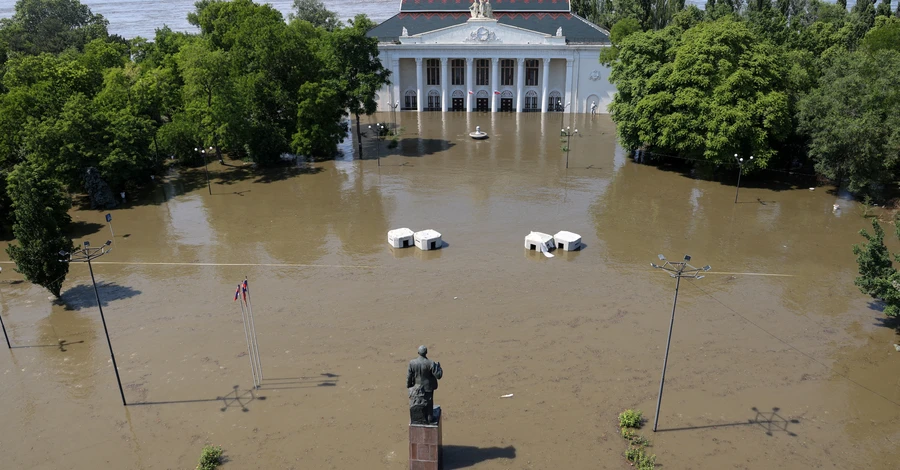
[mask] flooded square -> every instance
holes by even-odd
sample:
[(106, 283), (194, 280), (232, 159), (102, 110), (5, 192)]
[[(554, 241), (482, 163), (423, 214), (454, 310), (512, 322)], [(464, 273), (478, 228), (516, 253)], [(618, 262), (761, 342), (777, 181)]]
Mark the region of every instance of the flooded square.
[[(734, 181), (706, 181), (673, 169), (635, 163), (615, 143), (615, 127), (607, 115), (566, 117), (558, 113), (381, 113), (363, 121), (363, 159), (357, 158), (355, 141), (346, 141), (341, 159), (259, 172), (237, 161), (210, 162), (211, 196), (202, 169), (178, 170), (113, 212), (113, 252), (92, 263), (128, 403), (122, 407), (87, 267), (73, 264), (57, 305), (45, 290), (20, 281), (3, 251), (0, 306), (14, 349), (0, 354), (0, 446), (9, 469), (193, 469), (204, 443), (223, 446), (229, 469), (407, 469), (408, 402), (403, 373), (421, 343), (445, 370), (434, 400), (442, 408), (445, 469), (627, 468), (615, 417), (625, 408), (639, 408), (650, 421), (643, 429), (662, 468), (895, 468), (900, 452), (900, 365), (893, 344), (899, 340), (881, 312), (852, 283), (858, 269), (850, 247), (870, 225), (850, 201), (801, 179), (767, 188), (745, 178), (736, 205)], [(649, 265), (661, 254), (714, 268), (703, 280), (681, 282), (658, 433), (651, 432), (675, 281)], [(264, 380), (254, 391), (235, 285), (249, 277)], [(585, 248), (579, 251), (555, 251), (553, 259), (523, 247), (530, 231), (579, 233)], [(72, 210), (74, 239), (99, 244), (111, 237), (102, 211)], [(442, 249), (390, 248), (386, 232), (400, 227), (441, 232)], [(380, 121), (403, 130), (394, 149), (367, 132)], [(569, 142), (568, 169), (561, 128), (579, 129)], [(468, 137), (477, 125), (490, 136), (483, 141)]]

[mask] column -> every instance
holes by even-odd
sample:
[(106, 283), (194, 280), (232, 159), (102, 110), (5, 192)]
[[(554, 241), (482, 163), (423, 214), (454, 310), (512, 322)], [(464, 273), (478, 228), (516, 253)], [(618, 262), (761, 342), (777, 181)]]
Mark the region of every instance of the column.
[[(563, 106), (565, 107), (566, 104), (571, 103), (572, 95), (572, 85), (571, 87), (573, 72), (574, 60), (570, 58), (566, 58), (566, 68), (565, 83), (564, 85), (565, 89)], [(564, 108), (563, 113), (570, 111), (570, 108)]]
[(523, 109), (523, 90), (525, 78), (524, 68), (525, 62), (523, 58), (518, 58), (517, 61), (518, 66), (517, 69), (516, 81), (517, 85), (516, 112), (521, 113)]
[(441, 108), (442, 112), (448, 110), (448, 86), (449, 64), (449, 59), (445, 57), (440, 59), (441, 61)]
[(470, 58), (466, 58), (466, 111), (471, 113), (473, 101), (471, 92), (474, 91), (473, 71), (474, 65), (474, 59)]
[(391, 104), (392, 105), (398, 102), (402, 102), (403, 98), (401, 94), (400, 78), (400, 74), (399, 59), (393, 59), (391, 63), (391, 67), (392, 75), (391, 79), (392, 83), (393, 96)]
[(499, 91), (499, 58), (496, 57), (491, 59), (492, 61), (492, 72), (490, 86), (491, 84), (491, 111), (496, 113), (497, 109), (497, 95), (494, 91)]
[(541, 112), (546, 113), (549, 105), (548, 100), (548, 89), (550, 66), (550, 58), (546, 57), (542, 59), (543, 63), (543, 74), (541, 83), (542, 87)]
[(416, 92), (417, 96), (417, 111), (422, 113), (423, 109), (423, 103), (424, 99), (423, 92), (423, 58), (415, 58), (416, 66), (416, 70), (417, 88)]

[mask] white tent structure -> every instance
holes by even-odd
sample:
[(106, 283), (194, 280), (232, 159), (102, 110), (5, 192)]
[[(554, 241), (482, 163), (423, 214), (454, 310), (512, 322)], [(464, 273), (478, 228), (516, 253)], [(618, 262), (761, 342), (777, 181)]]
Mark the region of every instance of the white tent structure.
[(540, 251), (549, 257), (553, 257), (548, 253), (556, 248), (554, 239), (551, 235), (544, 233), (531, 231), (525, 238), (525, 248), (534, 251)]
[(554, 239), (558, 248), (567, 251), (578, 251), (581, 247), (581, 235), (566, 231), (560, 231), (554, 235)]
[(401, 228), (388, 231), (388, 242), (392, 248), (405, 248), (413, 246), (414, 242), (414, 232), (408, 228)]
[(414, 241), (416, 247), (422, 250), (433, 250), (441, 248), (443, 245), (441, 233), (431, 229), (415, 232)]

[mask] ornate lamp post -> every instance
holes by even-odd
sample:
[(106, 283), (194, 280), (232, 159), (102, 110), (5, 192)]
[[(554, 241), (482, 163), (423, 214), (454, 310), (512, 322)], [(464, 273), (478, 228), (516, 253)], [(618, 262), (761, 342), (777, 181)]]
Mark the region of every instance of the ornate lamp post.
[(661, 269), (669, 273), (670, 276), (676, 278), (676, 285), (672, 311), (663, 367), (654, 422), (653, 431), (656, 432), (658, 423), (659, 413), (664, 384), (665, 375), (674, 321), (677, 302), (678, 291), (680, 284), (680, 279), (683, 277), (698, 279), (704, 278), (698, 273), (709, 271), (711, 268), (708, 264), (702, 268), (696, 268), (688, 264), (691, 259), (691, 255), (685, 255), (682, 262), (669, 262), (662, 254), (658, 255), (659, 260), (666, 262), (662, 265), (651, 263), (653, 268)]
[[(739, 167), (739, 171), (737, 183), (736, 193), (734, 203), (737, 203), (740, 184), (740, 180), (743, 168), (744, 163), (745, 163), (743, 158), (739, 158), (737, 153), (734, 156), (737, 161)], [(750, 155), (748, 163), (752, 162), (754, 157)]]
[(382, 132), (386, 127), (382, 124), (377, 122), (374, 129), (370, 124), (368, 127), (371, 133), (373, 130), (375, 133), (374, 138), (376, 139), (377, 151), (376, 156), (377, 166), (381, 167), (380, 166), (380, 145)]
[(572, 103), (568, 102), (563, 106), (562, 107), (561, 97), (557, 102), (557, 109), (560, 109), (561, 113), (560, 127), (564, 126), (564, 119), (566, 111), (565, 111), (571, 104)]
[(570, 127), (566, 127), (566, 128), (561, 130), (561, 135), (565, 136), (567, 137), (565, 150), (566, 152), (566, 168), (568, 168), (569, 152), (570, 144), (570, 140), (572, 136), (577, 134), (579, 130), (570, 131)]
[[(211, 191), (210, 178), (208, 168), (208, 161), (206, 151), (206, 149), (201, 149), (195, 148), (194, 150), (200, 152), (203, 157), (205, 166), (205, 170), (209, 194), (211, 195)], [(209, 147), (210, 153), (215, 149), (213, 147)]]
[(109, 336), (104, 314), (103, 313), (102, 306), (92, 268), (91, 261), (110, 252), (112, 242), (108, 240), (105, 244), (98, 248), (91, 247), (88, 241), (83, 241), (83, 246), (72, 253), (60, 250), (59, 255), (64, 258), (59, 261), (64, 262), (84, 262), (88, 263), (95, 295), (97, 302), (112, 361), (123, 405), (127, 407), (114, 353)]

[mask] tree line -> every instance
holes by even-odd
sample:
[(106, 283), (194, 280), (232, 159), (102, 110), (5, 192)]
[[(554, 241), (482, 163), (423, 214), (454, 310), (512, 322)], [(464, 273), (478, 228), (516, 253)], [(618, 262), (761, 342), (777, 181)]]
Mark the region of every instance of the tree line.
[(602, 53), (601, 62), (612, 66), (610, 79), (618, 91), (610, 108), (623, 146), (720, 165), (735, 165), (734, 155), (755, 157), (748, 170), (808, 168), (856, 194), (883, 199), (893, 194), (900, 169), (900, 43), (900, 5), (892, 12), (890, 0), (861, 0), (849, 11), (845, 0), (835, 4), (817, 0), (708, 0), (703, 11), (680, 0), (577, 0), (572, 3), (578, 13), (610, 30), (612, 46)]
[(160, 173), (167, 161), (187, 165), (202, 165), (204, 157), (196, 149), (211, 149), (220, 160), (224, 154), (263, 166), (279, 164), (287, 153), (315, 158), (332, 158), (348, 130), (348, 117), (376, 112), (375, 94), (390, 78), (378, 59), (377, 40), (365, 35), (376, 24), (361, 14), (345, 25), (318, 0), (295, 0), (293, 13), (286, 19), (273, 7), (248, 0), (199, 0), (187, 20), (199, 29), (198, 33), (175, 32), (167, 27), (157, 29), (154, 38), (125, 39), (108, 33), (108, 22), (77, 0), (18, 0), (12, 17), (0, 21), (0, 232), (12, 233), (18, 242), (7, 250), (22, 274), (58, 296), (68, 265), (59, 262), (57, 252), (71, 250), (71, 240), (65, 236), (72, 194), (88, 194), (92, 207), (109, 208), (116, 204), (115, 193), (150, 183), (152, 175)]

